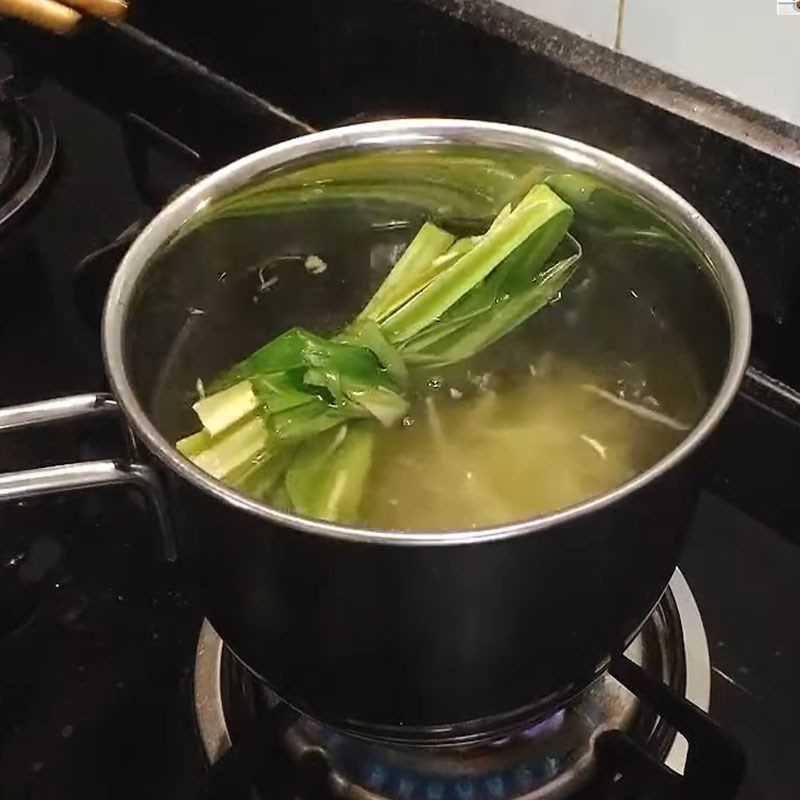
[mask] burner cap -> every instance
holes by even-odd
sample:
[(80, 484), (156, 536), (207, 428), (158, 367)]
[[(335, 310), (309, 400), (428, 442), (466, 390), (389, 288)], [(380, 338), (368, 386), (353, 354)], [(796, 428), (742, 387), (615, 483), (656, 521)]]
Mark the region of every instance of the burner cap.
[(2, 94), (0, 89), (0, 231), (8, 227), (39, 190), (50, 171), (54, 159), (56, 143), (55, 135), (50, 122), (36, 114), (25, 101)]

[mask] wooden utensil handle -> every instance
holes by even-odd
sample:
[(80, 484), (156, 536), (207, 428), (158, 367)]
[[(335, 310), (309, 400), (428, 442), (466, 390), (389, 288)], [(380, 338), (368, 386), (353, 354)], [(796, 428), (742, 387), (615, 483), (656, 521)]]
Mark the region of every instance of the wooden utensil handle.
[(122, 0), (67, 0), (63, 3), (52, 0), (0, 0), (0, 14), (18, 18), (54, 33), (63, 34), (71, 32), (77, 25), (81, 18), (81, 12), (91, 15), (115, 19), (123, 18), (127, 10), (127, 4)]
[(97, 16), (112, 19), (119, 19), (123, 17), (127, 10), (127, 3), (123, 0), (62, 0), (65, 4), (77, 10), (93, 16)]
[(54, 0), (0, 0), (0, 14), (6, 15), (18, 18), (55, 33), (62, 34), (68, 33), (75, 28), (81, 17), (79, 13), (73, 9)]

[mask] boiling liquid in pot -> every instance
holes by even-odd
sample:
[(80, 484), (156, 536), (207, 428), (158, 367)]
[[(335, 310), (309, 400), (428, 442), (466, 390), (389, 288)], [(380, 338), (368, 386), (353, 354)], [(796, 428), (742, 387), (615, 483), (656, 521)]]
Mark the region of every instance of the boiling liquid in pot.
[[(673, 449), (705, 411), (724, 367), (723, 308), (690, 255), (671, 244), (622, 235), (608, 236), (596, 225), (578, 233), (586, 255), (560, 299), (471, 361), (431, 373), (417, 373), (417, 393), (404, 424), (379, 432), (372, 470), (358, 523), (367, 527), (401, 529), (461, 529), (514, 521), (572, 505), (614, 488), (649, 467)], [(427, 215), (366, 201), (349, 207), (307, 209), (288, 215), (219, 220), (196, 230), (165, 251), (154, 283), (160, 302), (143, 304), (146, 312), (131, 346), (140, 358), (140, 387), (149, 395), (153, 418), (171, 441), (197, 428), (190, 406), (196, 396), (198, 378), (205, 381), (294, 324), (325, 335), (343, 327), (362, 307)]]
[[(646, 369), (640, 364), (619, 364), (619, 369), (589, 368), (546, 355), (531, 364), (533, 374), (499, 377), (487, 372), (476, 377), (486, 388), (444, 386), (417, 402), (405, 425), (380, 432), (371, 480), (363, 505), (364, 523), (370, 527), (412, 529), (461, 529), (494, 525), (564, 508), (616, 487), (648, 467), (680, 440), (698, 412), (698, 398), (680, 378), (657, 397), (648, 391)], [(634, 403), (615, 403), (616, 391), (636, 397)], [(667, 405), (676, 416), (668, 417), (660, 410)], [(624, 374), (636, 374), (634, 381), (625, 381)]]
[(428, 376), (404, 425), (379, 433), (370, 488), (363, 505), (364, 525), (380, 528), (421, 529), (465, 529), (499, 524), (565, 508), (613, 489), (656, 463), (680, 442), (704, 411), (708, 398), (693, 360), (681, 339), (632, 284), (588, 261), (559, 300), (470, 364), (454, 366)]

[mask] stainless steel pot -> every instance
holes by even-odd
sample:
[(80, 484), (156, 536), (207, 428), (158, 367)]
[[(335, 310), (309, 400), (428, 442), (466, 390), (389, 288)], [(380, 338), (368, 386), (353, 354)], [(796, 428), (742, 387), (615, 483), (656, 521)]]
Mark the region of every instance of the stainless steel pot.
[[(747, 294), (733, 258), (711, 226), (676, 193), (632, 165), (583, 144), (530, 129), (473, 121), (401, 120), (359, 125), (306, 136), (257, 152), (207, 177), (170, 203), (138, 237), (119, 267), (107, 298), (102, 341), (113, 394), (137, 440), (145, 445), (163, 477), (180, 553), (204, 612), (236, 655), (286, 701), (312, 716), (363, 735), (408, 742), (461, 742), (522, 724), (551, 709), (590, 683), (630, 642), (662, 594), (679, 559), (685, 527), (697, 494), (697, 450), (717, 425), (737, 392), (746, 366), (751, 330)], [(265, 220), (235, 221), (220, 213), (232, 192), (259, 192), (310, 165), (311, 170), (361, 151), (435, 158), (456, 153), (480, 159), (487, 155), (548, 174), (587, 175), (635, 210), (636, 231), (613, 230), (643, 273), (652, 268), (697, 359), (711, 400), (703, 418), (679, 445), (654, 466), (613, 491), (557, 513), (492, 528), (442, 533), (364, 530), (302, 518), (260, 505), (215, 481), (181, 457), (153, 420), (153, 396), (172, 369), (189, 374), (196, 366), (176, 362), (174, 344), (194, 323), (206, 325), (202, 357), (221, 366), (243, 345), (217, 346), (239, 317), (256, 313), (233, 279), (253, 267), (252, 258), (267, 241), (249, 234), (246, 244), (232, 233), (239, 225), (266, 225)], [(38, 470), (0, 477), (0, 500), (124, 479), (156, 491), (157, 508), (164, 508), (152, 467), (109, 462)], [(0, 429), (107, 408), (114, 401), (90, 396), (0, 411)], [(318, 301), (346, 315), (367, 293), (365, 272), (353, 269)], [(203, 321), (196, 305), (225, 279), (234, 287), (218, 303), (217, 326)], [(262, 316), (262, 327), (286, 328), (300, 312), (285, 297)], [(590, 199), (575, 219), (602, 228), (602, 209)], [(269, 234), (289, 240), (298, 233), (288, 216)], [(316, 189), (311, 178), (301, 194), (307, 214)], [(499, 207), (500, 195), (469, 200)], [(334, 232), (339, 240), (353, 239), (346, 227)], [(671, 252), (667, 269), (654, 252)], [(431, 203), (448, 204), (435, 189)], [(403, 177), (396, 163), (386, 174)]]

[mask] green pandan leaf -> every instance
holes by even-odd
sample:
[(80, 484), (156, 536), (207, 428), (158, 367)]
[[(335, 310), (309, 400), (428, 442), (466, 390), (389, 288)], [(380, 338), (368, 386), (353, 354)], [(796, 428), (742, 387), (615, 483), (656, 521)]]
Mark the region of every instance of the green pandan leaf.
[[(388, 318), (381, 327), (389, 341), (400, 344), (429, 325), (433, 324), (458, 301), (492, 272), (507, 256), (555, 218), (559, 220), (554, 230), (563, 229), (561, 239), (568, 228), (572, 218), (572, 210), (547, 186), (539, 185), (531, 189), (513, 211), (487, 233), (477, 244), (450, 267), (438, 275), (425, 288)], [(552, 236), (542, 236), (542, 262), (547, 258), (560, 240)], [(544, 243), (551, 243), (551, 251), (546, 253)]]
[(442, 269), (447, 263), (439, 260), (448, 250), (456, 238), (431, 223), (425, 223), (401, 256), (364, 309), (357, 317), (357, 321), (372, 320), (380, 322), (425, 287)]
[(333, 521), (352, 522), (356, 520), (367, 477), (371, 467), (374, 438), (374, 432), (370, 424), (356, 422), (347, 424), (321, 434), (303, 444), (287, 470), (285, 485), (287, 494), (295, 511), (306, 516)]
[[(483, 234), (459, 238), (431, 223), (425, 223), (359, 317), (336, 336), (324, 337), (293, 327), (235, 365), (211, 385), (216, 391), (194, 405), (204, 429), (180, 440), (176, 447), (210, 474), (272, 505), (312, 517), (343, 522), (355, 522), (371, 464), (376, 424), (394, 426), (409, 411), (410, 367), (439, 367), (474, 356), (555, 299), (572, 274), (581, 254), (580, 245), (567, 233), (573, 217), (571, 208), (545, 184), (528, 191), (529, 177), (502, 190), (505, 198), (523, 196), (516, 206), (505, 205)], [(414, 188), (435, 194), (442, 190), (437, 178)], [(239, 197), (240, 204), (268, 202), (257, 193)], [(285, 186), (299, 198), (309, 187), (290, 183)]]

